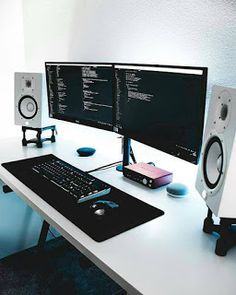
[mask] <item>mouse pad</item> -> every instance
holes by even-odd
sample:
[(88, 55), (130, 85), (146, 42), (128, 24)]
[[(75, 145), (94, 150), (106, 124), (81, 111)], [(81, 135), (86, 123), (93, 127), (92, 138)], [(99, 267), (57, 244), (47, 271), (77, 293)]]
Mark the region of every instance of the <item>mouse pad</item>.
[(113, 201), (120, 207), (107, 211), (107, 214), (101, 217), (94, 214), (90, 207), (97, 200), (91, 200), (87, 202), (81, 204), (80, 208), (78, 208), (78, 215), (74, 217), (74, 223), (92, 238), (98, 242), (103, 241), (135, 227), (146, 222), (158, 217), (164, 214), (163, 211), (147, 204), (139, 200), (134, 197), (129, 195), (124, 192), (112, 187), (111, 193), (98, 199)]
[[(111, 186), (111, 192), (107, 195), (91, 200), (85, 202), (80, 204), (72, 203), (71, 198), (61, 189), (49, 181), (41, 177), (36, 174), (32, 173), (32, 166), (41, 159), (41, 157), (38, 157), (1, 164), (5, 168), (44, 200), (67, 218), (93, 239), (98, 242), (103, 241), (135, 227), (160, 216), (164, 214), (163, 211), (145, 203), (126, 193), (116, 188)], [(113, 201), (119, 205), (119, 207), (111, 210), (102, 217), (96, 216), (90, 206), (98, 199)]]

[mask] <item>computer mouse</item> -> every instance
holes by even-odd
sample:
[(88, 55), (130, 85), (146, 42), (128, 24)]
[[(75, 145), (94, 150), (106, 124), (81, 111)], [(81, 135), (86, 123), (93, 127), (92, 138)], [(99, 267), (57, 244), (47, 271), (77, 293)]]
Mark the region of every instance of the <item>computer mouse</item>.
[(80, 147), (82, 148), (78, 148), (77, 151), (78, 155), (82, 157), (86, 157), (91, 156), (95, 153), (96, 149), (95, 148), (87, 147)]
[(90, 207), (90, 208), (95, 216), (101, 218), (101, 217), (110, 215), (112, 212), (118, 208), (119, 208), (119, 205), (113, 201), (105, 200), (97, 200), (97, 201), (93, 203)]

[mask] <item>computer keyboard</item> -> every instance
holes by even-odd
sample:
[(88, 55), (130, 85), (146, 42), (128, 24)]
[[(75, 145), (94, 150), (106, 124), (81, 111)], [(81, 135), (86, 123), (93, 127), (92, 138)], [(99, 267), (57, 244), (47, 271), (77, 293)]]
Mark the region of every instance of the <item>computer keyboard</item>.
[(48, 156), (44, 161), (32, 166), (32, 173), (37, 173), (39, 177), (43, 177), (66, 192), (67, 192), (69, 197), (75, 200), (75, 202), (79, 203), (101, 196), (105, 195), (109, 193), (111, 189), (108, 185), (98, 179), (60, 159), (53, 155)]

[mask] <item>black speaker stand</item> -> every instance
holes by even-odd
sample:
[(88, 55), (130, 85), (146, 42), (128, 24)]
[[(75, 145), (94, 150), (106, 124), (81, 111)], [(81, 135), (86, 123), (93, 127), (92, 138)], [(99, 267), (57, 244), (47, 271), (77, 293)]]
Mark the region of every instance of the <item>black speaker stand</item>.
[(230, 218), (220, 218), (220, 223), (218, 224), (214, 224), (214, 222), (212, 218), (212, 212), (208, 207), (208, 212), (207, 216), (204, 221), (203, 227), (203, 231), (206, 233), (211, 234), (214, 232), (218, 233), (220, 236), (217, 240), (216, 242), (215, 253), (220, 256), (226, 256), (227, 252), (233, 247), (236, 246), (236, 219)]
[[(22, 144), (23, 146), (27, 146), (28, 143), (34, 143), (36, 144), (38, 148), (42, 148), (44, 140), (45, 141), (49, 141), (54, 142), (56, 141), (55, 137), (56, 127), (55, 125), (50, 125), (52, 126), (48, 126), (41, 128), (37, 128), (22, 126), (22, 130), (23, 134)], [(27, 130), (36, 131), (37, 133), (36, 138), (35, 138), (28, 140), (26, 138), (26, 132)], [(43, 131), (45, 131), (46, 130), (51, 130), (52, 132), (52, 133), (51, 137), (46, 138), (42, 138), (41, 136)]]

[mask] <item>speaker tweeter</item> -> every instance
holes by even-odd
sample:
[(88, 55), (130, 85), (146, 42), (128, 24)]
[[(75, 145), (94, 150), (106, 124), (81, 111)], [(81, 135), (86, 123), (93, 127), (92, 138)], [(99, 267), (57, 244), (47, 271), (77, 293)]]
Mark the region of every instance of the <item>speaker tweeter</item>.
[(215, 98), (216, 107), (215, 120), (214, 122), (216, 127), (215, 127), (218, 133), (223, 133), (226, 129), (230, 121), (232, 105), (231, 102), (231, 95), (229, 91), (227, 90), (222, 90), (218, 95), (216, 100)]

